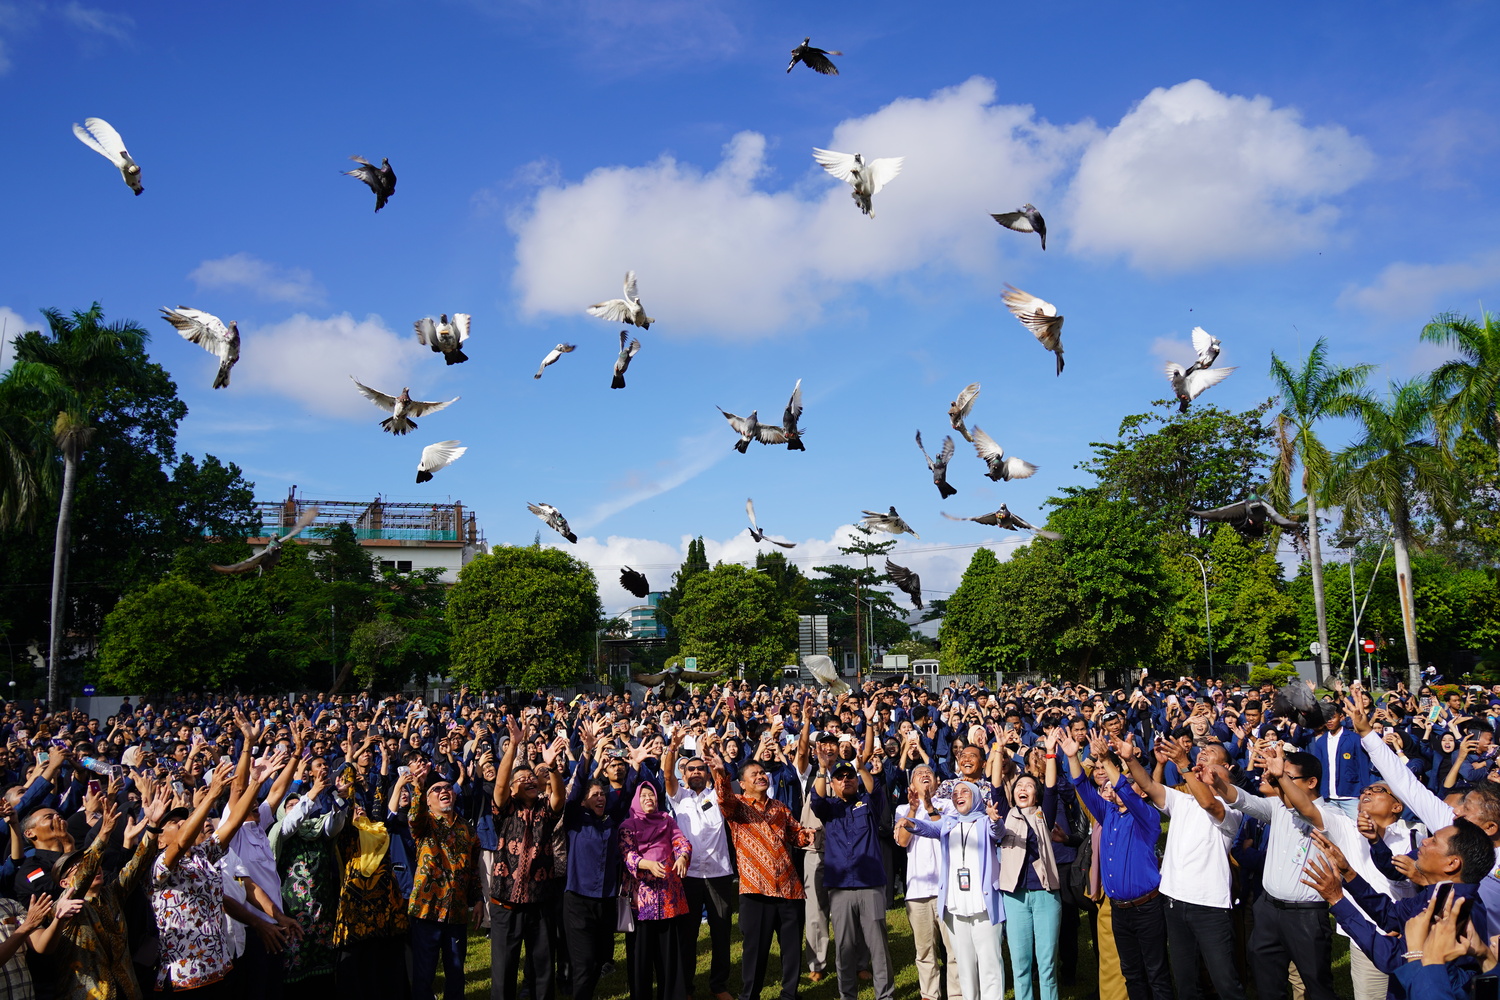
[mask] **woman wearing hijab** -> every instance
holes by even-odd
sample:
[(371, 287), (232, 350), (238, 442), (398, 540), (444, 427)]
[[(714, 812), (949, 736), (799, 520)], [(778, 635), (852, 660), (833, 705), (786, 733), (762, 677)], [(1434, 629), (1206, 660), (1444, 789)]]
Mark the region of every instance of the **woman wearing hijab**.
[(351, 822), (337, 838), (342, 868), (332, 945), (337, 948), (336, 985), (340, 996), (384, 996), (399, 1000), (410, 995), (405, 959), (405, 938), (408, 928), (406, 899), (396, 881), (390, 850), (393, 838), (385, 823), (372, 820), (356, 801)]
[(349, 819), (348, 802), (353, 793), (352, 768), (346, 765), (333, 781), (334, 795), (325, 799), (330, 778), (326, 762), (314, 756), (310, 768), (314, 783), (305, 798), (288, 798), (279, 811), (268, 837), (282, 881), (283, 912), (301, 925), (304, 934), (296, 948), (287, 952), (285, 981), (287, 998), (323, 996), (332, 985), (335, 955), (333, 937), (339, 894), (339, 874), (333, 845)]
[(938, 839), (942, 847), (937, 896), (944, 925), (948, 928), (965, 1000), (1004, 1000), (1004, 970), (995, 943), (996, 930), (1005, 920), (1001, 894), (994, 888), (999, 869), (995, 848), (1001, 832), (998, 808), (982, 806), (980, 786), (967, 780), (956, 782), (952, 790), (953, 812), (946, 813), (939, 822), (909, 816), (900, 820), (898, 825), (920, 836)]
[(660, 809), (655, 787), (643, 782), (636, 790), (628, 818), (620, 825), (620, 849), (626, 868), (621, 892), (629, 899), (636, 925), (630, 988), (631, 1000), (653, 1000), (658, 995), (652, 984), (658, 985), (665, 1000), (682, 1000), (685, 996), (682, 954), (684, 922), (689, 910), (682, 880), (691, 858), (691, 845), (672, 818)]
[(1034, 973), (1041, 986), (1041, 1000), (1058, 1000), (1056, 956), (1061, 918), (1060, 881), (1051, 838), (1058, 808), (1056, 747), (1061, 730), (1053, 729), (1045, 736), (1044, 785), (1028, 770), (999, 791), (1002, 829), (999, 844), (999, 885), (1002, 892), (1016, 996), (1032, 998)]

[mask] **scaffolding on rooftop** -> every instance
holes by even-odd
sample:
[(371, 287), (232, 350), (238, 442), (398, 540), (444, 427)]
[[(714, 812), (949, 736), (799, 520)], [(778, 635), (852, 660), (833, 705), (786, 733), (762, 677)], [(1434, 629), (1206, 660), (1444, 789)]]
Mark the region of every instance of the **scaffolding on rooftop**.
[(261, 523), (260, 538), (265, 539), (288, 532), (307, 509), (317, 507), (318, 514), (302, 537), (316, 539), (318, 527), (330, 528), (343, 523), (350, 523), (359, 541), (396, 541), (460, 545), (480, 545), (485, 541), (475, 514), (460, 502), (441, 504), (414, 502), (390, 502), (378, 496), (371, 501), (319, 500), (298, 497), (294, 486), (284, 501), (256, 501)]

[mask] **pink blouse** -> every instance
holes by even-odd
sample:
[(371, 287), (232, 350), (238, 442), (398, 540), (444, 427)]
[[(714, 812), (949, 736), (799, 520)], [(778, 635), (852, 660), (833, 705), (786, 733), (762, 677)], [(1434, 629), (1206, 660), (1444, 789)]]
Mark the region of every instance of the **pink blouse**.
[[(670, 919), (688, 913), (688, 905), (682, 881), (672, 864), (667, 865), (666, 875), (660, 878), (640, 870), (639, 865), (643, 858), (637, 851), (634, 832), (623, 827), (620, 834), (620, 845), (626, 869), (621, 891), (629, 897), (637, 919), (644, 920)], [(691, 845), (680, 830), (674, 830), (672, 841), (673, 863), (679, 858), (691, 858)]]

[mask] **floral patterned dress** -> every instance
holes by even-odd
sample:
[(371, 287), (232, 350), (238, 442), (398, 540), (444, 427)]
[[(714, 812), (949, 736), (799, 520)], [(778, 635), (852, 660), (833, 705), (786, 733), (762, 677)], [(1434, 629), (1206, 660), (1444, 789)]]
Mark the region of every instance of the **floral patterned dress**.
[(286, 838), (277, 864), (282, 880), (283, 911), (300, 923), (304, 932), (301, 942), (287, 953), (285, 982), (292, 983), (314, 976), (333, 974), (335, 921), (339, 905), (340, 879), (332, 840), (325, 836), (308, 837), (294, 835)]
[[(622, 882), (622, 893), (628, 897), (637, 920), (664, 920), (688, 914), (688, 904), (683, 884), (672, 863), (668, 863), (665, 876), (660, 878), (639, 870), (639, 865), (643, 858), (637, 850), (636, 836), (628, 827), (621, 829), (620, 845), (626, 869)], [(673, 863), (680, 857), (691, 858), (691, 845), (674, 823), (672, 837)]]
[(157, 990), (187, 990), (216, 983), (226, 975), (232, 965), (223, 920), (223, 875), (218, 863), (227, 852), (214, 835), (181, 855), (175, 867), (168, 868), (160, 855), (154, 862), (152, 904), (158, 928), (161, 958), (157, 979)]

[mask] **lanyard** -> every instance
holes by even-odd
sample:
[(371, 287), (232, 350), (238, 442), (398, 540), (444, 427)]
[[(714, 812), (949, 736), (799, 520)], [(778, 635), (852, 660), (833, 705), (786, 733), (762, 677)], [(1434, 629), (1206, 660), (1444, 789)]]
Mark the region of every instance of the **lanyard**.
[(968, 823), (959, 823), (960, 841), (960, 868), (967, 867), (967, 853), (966, 841)]

